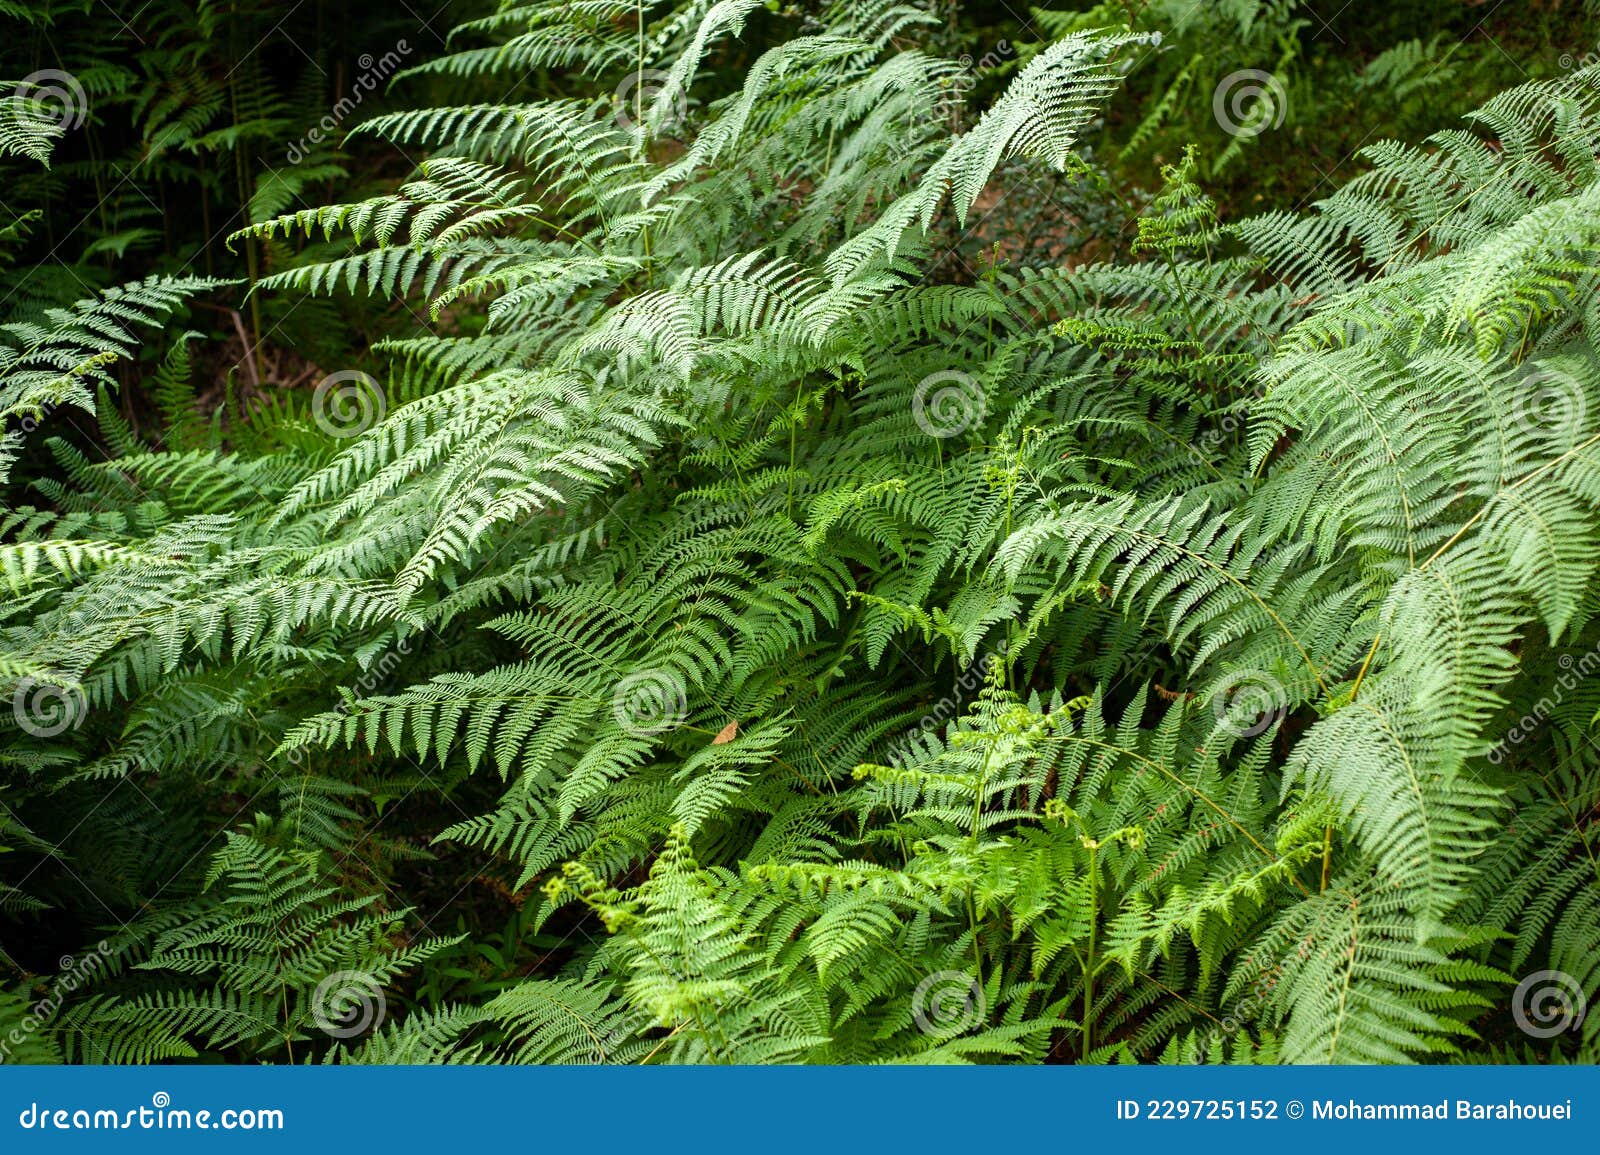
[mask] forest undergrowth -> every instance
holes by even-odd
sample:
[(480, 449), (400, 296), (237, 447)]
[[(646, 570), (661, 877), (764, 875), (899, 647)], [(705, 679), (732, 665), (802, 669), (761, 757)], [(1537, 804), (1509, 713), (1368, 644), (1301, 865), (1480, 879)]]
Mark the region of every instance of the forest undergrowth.
[[(1, 222), (0, 683), (0, 1058), (7, 1062), (672, 1063), (1061, 1062), (1596, 1062), (1600, 1051), (1600, 744), (1600, 359), (1600, 66), (1572, 51), (1523, 79), (1445, 33), (1399, 39), (1354, 65), (1312, 52), (1305, 5), (1231, 0), (1196, 18), (1159, 2), (1031, 13), (1032, 39), (965, 45), (944, 4), (520, 0), (467, 10), (450, 33), (328, 31), (360, 55), (345, 105), (274, 89), (277, 54), (218, 82), (228, 12), (204, 3), (151, 52), (24, 82), (0, 108), (9, 218)], [(1277, 149), (1316, 160), (1318, 129), (1351, 160), (1334, 180), (1257, 162)], [(106, 191), (79, 259), (51, 199)], [(31, 29), (54, 31), (63, 5), (0, 5)], [(1434, 124), (1426, 117), (1488, 78), (1493, 89)], [(168, 197), (207, 207), (204, 226), (161, 210)], [(1374, 107), (1391, 133), (1344, 140)], [(1586, 7), (1561, 28), (1593, 39)], [(1233, 70), (1219, 44), (1262, 62)]]

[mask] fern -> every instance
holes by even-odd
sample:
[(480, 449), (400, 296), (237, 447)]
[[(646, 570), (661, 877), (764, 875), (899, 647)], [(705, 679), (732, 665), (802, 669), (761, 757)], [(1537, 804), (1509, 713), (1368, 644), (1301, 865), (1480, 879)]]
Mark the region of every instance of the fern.
[[(373, 115), (344, 147), (394, 149), (400, 178), (312, 205), (313, 178), (257, 191), (232, 238), (252, 284), (241, 306), (368, 318), (350, 363), (376, 401), (351, 437), (329, 421), (327, 391), (249, 379), (248, 358), (205, 394), (206, 342), (184, 329), (138, 367), (134, 340), (221, 281), (157, 277), (7, 323), (0, 398), (17, 421), (89, 410), (98, 428), (17, 440), (1, 544), (0, 675), (17, 698), (71, 704), (0, 712), (9, 918), (82, 899), (48, 863), (67, 862), (116, 907), (116, 964), (54, 1021), (40, 1056), (71, 1061), (594, 1062), (1416, 1062), (1508, 1055), (1519, 976), (1552, 968), (1592, 987), (1600, 968), (1593, 754), (1600, 381), (1595, 354), (1600, 68), (1518, 85), (1421, 145), (1374, 144), (1363, 172), (1308, 208), (1238, 220), (1217, 185), (1244, 148), (1173, 151), (1154, 194), (1111, 193), (1104, 114), (1146, 65), (1168, 79), (1116, 162), (1128, 165), (1180, 123), (1212, 62), (1193, 51), (1150, 64), (1160, 36), (1064, 14), (985, 108), (920, 6), (812, 4), (759, 17), (751, 3), (565, 4), (528, 0), (462, 25), (458, 50), (411, 67), (397, 92), (449, 81), (450, 104)], [(1019, 233), (995, 181), (1051, 180), (1115, 220), (1116, 243), (1042, 265), (992, 247), (979, 269), (959, 258), (988, 227)], [(231, 154), (282, 121), (285, 103), (253, 80), (230, 126), (213, 126), (201, 72), (191, 101), (144, 99), (159, 164), (183, 149)], [(1180, 43), (1200, 29), (1276, 46), (1288, 12), (1240, 1), (1188, 15), (1154, 4)], [(1359, 83), (1417, 94), (1434, 47), (1416, 42), (1377, 59)], [(1538, 1060), (1592, 1059), (1595, 1027), (1537, 1044)], [(501, 96), (492, 81), (555, 67), (565, 80)], [(239, 350), (266, 356), (238, 314)]]

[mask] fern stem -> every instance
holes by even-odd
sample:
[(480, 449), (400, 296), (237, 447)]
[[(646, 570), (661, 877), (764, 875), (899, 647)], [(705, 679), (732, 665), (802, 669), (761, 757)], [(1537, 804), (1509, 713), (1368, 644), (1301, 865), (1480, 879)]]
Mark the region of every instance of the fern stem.
[[(247, 236), (245, 244), (248, 284), (247, 298), (250, 304), (251, 318), (251, 339), (244, 353), (253, 365), (256, 351), (261, 342), (262, 326), (260, 299), (255, 291), (259, 276), (258, 254), (255, 239)], [(247, 225), (251, 223), (249, 206), (250, 202), (245, 155), (242, 149), (235, 143), (234, 150), (236, 175), (238, 183), (240, 202), (240, 214)], [(232, 82), (230, 73), (229, 87), (230, 101), (235, 129), (239, 128), (239, 117), (237, 85)]]
[(1600, 862), (1597, 858), (1592, 844), (1588, 836), (1586, 827), (1582, 822), (1578, 814), (1574, 812), (1565, 793), (1551, 784), (1548, 775), (1541, 771), (1539, 777), (1551, 790), (1568, 819), (1581, 843), (1598, 882), (1600, 882)]
[(1089, 853), (1089, 923), (1084, 972), (1083, 1006), (1081, 1027), (1082, 1041), (1082, 1052), (1079, 1061), (1088, 1062), (1093, 1049), (1093, 1028), (1097, 933), (1099, 912), (1097, 842), (1085, 836), (1084, 841)]
[(1379, 647), (1382, 637), (1381, 630), (1375, 637), (1359, 671), (1351, 690), (1350, 700), (1354, 701)]
[(1106, 525), (1115, 531), (1126, 533), (1128, 537), (1168, 548), (1186, 557), (1199, 567), (1212, 570), (1252, 601), (1269, 617), (1284, 636), (1295, 648), (1325, 696), (1330, 695), (1330, 690), (1309, 653), (1281, 616), (1263, 598), (1229, 570), (1201, 553), (1182, 544), (1152, 533), (1126, 530), (1120, 522)]
[[(1250, 833), (1231, 813), (1198, 788), (1180, 778), (1164, 765), (1141, 755), (1137, 751), (1077, 735), (1066, 735), (1061, 737), (1040, 739), (1046, 741), (1080, 742), (1090, 746), (1120, 753), (1157, 771), (1199, 799), (1212, 809), (1236, 830), (1270, 862), (1277, 863), (1279, 859)], [(1290, 879), (1303, 894), (1310, 894), (1304, 885), (1291, 874)]]
[(1200, 346), (1200, 327), (1196, 319), (1190, 299), (1171, 252), (1170, 248), (1163, 249), (1163, 253), (1177, 291), (1187, 321), (1190, 340)]
[(803, 382), (796, 381), (795, 411), (790, 414), (789, 429), (789, 452), (787, 486), (787, 514), (792, 521), (794, 514), (794, 481), (797, 451), (797, 435), (803, 386)]
[[(1514, 492), (1600, 441), (1600, 433), (1598, 433), (1510, 485), (1502, 493)], [(1484, 517), (1500, 493), (1496, 493), (1488, 498), (1482, 507), (1445, 542), (1417, 568), (1418, 572), (1424, 570), (1465, 535), (1468, 530)]]

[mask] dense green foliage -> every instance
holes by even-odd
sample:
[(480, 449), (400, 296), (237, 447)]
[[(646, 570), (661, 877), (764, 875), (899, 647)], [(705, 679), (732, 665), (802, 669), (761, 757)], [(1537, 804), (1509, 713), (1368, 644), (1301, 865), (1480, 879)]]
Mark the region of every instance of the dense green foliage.
[[(1440, 4), (1394, 5), (1392, 39), (1361, 60), (1310, 51), (1309, 11), (1292, 0), (1127, 4), (1033, 13), (1040, 36), (986, 49), (939, 4), (513, 0), (461, 17), (447, 49), (419, 38), (381, 105), (257, 174), (252, 140), (284, 148), (321, 116), (317, 86), (279, 60), (237, 85), (250, 43), (220, 45), (210, 4), (139, 55), (120, 41), (82, 83), (122, 118), (93, 121), (138, 170), (132, 190), (197, 188), (230, 230), (222, 248), (123, 199), (75, 259), (34, 232), (111, 151), (56, 176), (73, 131), (21, 96), (0, 111), (0, 162), (21, 174), (0, 257), (11, 277), (0, 341), (3, 462), (0, 762), (0, 1027), (7, 1061), (662, 1062), (1597, 1061), (1600, 1021), (1573, 1006), (1600, 987), (1600, 598), (1600, 66), (1581, 67), (1588, 19), (1562, 14), (1575, 59), (1525, 80), (1429, 26)], [(1272, 93), (1228, 133), (1212, 96), (1253, 66), (1297, 112), (1275, 130)], [(1281, 161), (1333, 123), (1359, 162), (1322, 186)], [(381, 69), (392, 18), (350, 41)], [(165, 57), (193, 63), (193, 91), (175, 104)], [(55, 28), (49, 6), (0, 4), (7, 16)], [(1366, 144), (1363, 117), (1416, 137)]]

